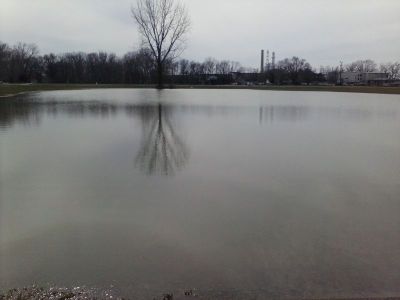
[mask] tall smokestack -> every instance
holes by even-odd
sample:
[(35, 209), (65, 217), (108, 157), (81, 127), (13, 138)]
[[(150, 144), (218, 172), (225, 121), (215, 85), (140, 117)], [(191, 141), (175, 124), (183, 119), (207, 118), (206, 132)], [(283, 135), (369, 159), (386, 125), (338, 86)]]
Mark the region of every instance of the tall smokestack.
[(275, 69), (275, 52), (272, 52), (272, 69)]
[(261, 62), (260, 73), (264, 73), (264, 50), (261, 50)]
[(271, 51), (267, 50), (266, 61), (266, 71), (269, 71), (270, 69), (270, 52)]

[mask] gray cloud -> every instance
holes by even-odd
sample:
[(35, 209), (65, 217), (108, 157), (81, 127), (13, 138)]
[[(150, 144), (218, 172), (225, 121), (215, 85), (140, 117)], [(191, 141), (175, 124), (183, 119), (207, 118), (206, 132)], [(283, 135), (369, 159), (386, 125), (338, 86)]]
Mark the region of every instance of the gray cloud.
[[(340, 60), (347, 62), (363, 58), (371, 58), (379, 62), (400, 60), (400, 0), (344, 0), (340, 1), (312, 0), (182, 0), (188, 8), (192, 21), (192, 26), (188, 41), (188, 46), (183, 56), (191, 59), (202, 60), (208, 56), (239, 61), (244, 65), (257, 67), (259, 62), (259, 52), (261, 48), (275, 50), (279, 59), (290, 56), (297, 55), (305, 58), (315, 66), (330, 64), (337, 65)], [(134, 23), (130, 15), (130, 8), (134, 0), (101, 1), (96, 0), (0, 0), (0, 40), (13, 44), (19, 41), (32, 42), (38, 44), (42, 52), (94, 51), (101, 50), (111, 51), (121, 54), (138, 48), (140, 40)]]

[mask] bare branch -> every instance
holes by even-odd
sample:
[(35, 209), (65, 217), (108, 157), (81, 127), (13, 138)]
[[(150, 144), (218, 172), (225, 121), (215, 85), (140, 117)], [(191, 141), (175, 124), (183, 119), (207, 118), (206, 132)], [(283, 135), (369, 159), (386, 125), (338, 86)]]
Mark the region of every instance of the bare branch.
[(138, 26), (139, 32), (144, 39), (146, 46), (150, 49), (157, 66), (159, 77), (159, 85), (161, 85), (164, 66), (167, 61), (171, 62), (183, 51), (185, 42), (185, 36), (189, 30), (190, 26), (190, 20), (186, 8), (177, 0), (137, 0), (136, 6), (131, 9), (132, 15)]

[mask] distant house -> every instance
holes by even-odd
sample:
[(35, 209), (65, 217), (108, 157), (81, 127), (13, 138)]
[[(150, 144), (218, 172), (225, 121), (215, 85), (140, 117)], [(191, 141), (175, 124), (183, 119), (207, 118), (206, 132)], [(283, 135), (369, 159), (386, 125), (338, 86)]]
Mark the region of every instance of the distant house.
[(377, 81), (383, 81), (388, 79), (388, 74), (380, 72), (342, 72), (341, 77), (341, 79), (342, 83), (347, 84), (369, 84), (373, 83)]

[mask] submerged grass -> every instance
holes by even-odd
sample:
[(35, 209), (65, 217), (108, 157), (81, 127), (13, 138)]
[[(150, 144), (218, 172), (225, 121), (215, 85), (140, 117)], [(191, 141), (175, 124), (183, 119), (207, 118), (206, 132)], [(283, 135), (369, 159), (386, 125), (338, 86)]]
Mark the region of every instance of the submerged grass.
[[(308, 91), (331, 92), (369, 93), (386, 94), (400, 94), (400, 87), (389, 87), (367, 86), (288, 86), (251, 86), (229, 85), (166, 85), (166, 88), (191, 89), (248, 89), (263, 90), (286, 91)], [(118, 84), (0, 84), (0, 96), (12, 96), (22, 93), (40, 91), (63, 90), (96, 89), (115, 88), (155, 88), (155, 85)]]

